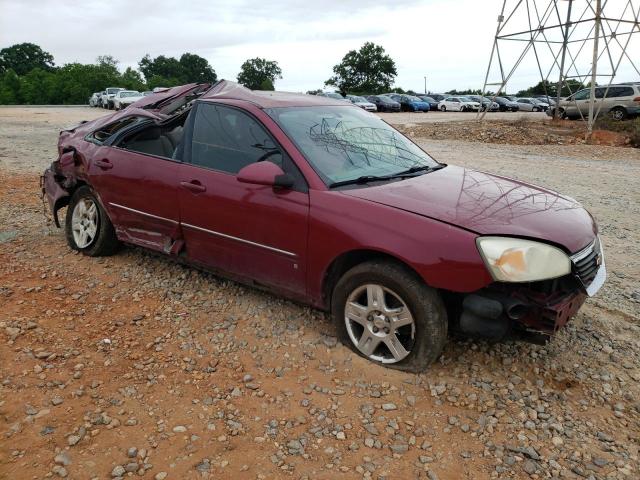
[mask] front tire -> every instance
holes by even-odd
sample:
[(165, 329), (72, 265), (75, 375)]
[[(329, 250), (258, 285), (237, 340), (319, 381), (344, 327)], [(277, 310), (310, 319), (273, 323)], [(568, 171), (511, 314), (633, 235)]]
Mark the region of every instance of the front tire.
[(332, 294), (332, 315), (342, 342), (362, 357), (384, 366), (410, 372), (419, 372), (424, 370), (440, 356), (447, 339), (447, 316), (443, 302), (436, 290), (429, 287), (414, 272), (399, 264), (388, 261), (369, 261), (352, 268), (338, 282)]
[(116, 252), (119, 246), (113, 225), (91, 189), (87, 186), (81, 186), (73, 195), (67, 210), (65, 224), (66, 239), (71, 248), (88, 256), (108, 256)]
[(440, 108), (440, 109), (442, 112), (446, 112), (446, 106), (442, 105)]

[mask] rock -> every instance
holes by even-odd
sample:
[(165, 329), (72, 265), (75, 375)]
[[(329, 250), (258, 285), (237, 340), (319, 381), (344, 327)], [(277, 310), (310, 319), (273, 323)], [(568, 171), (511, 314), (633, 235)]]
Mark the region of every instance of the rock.
[(136, 457), (138, 453), (138, 449), (135, 447), (130, 447), (127, 451), (127, 457), (130, 458), (136, 458)]
[(407, 452), (409, 448), (410, 447), (406, 444), (393, 444), (389, 446), (390, 450), (394, 453), (402, 454)]
[(81, 441), (81, 436), (77, 435), (71, 435), (67, 438), (69, 446), (74, 446)]
[(59, 396), (56, 396), (51, 399), (51, 401), (52, 405), (57, 406), (63, 403), (64, 399)]
[(526, 460), (523, 465), (523, 470), (530, 475), (536, 474), (535, 473), (537, 469), (536, 463), (531, 460)]
[(111, 475), (113, 478), (119, 477), (123, 477), (121, 476), (125, 475), (126, 471), (124, 467), (120, 465), (116, 465), (112, 470)]
[(71, 464), (71, 460), (67, 452), (63, 451), (59, 453), (54, 457), (54, 463), (58, 464), (59, 465), (67, 466)]
[(158, 473), (154, 476), (154, 479), (156, 480), (164, 480), (166, 479), (168, 475), (167, 472), (162, 471)]
[(62, 478), (67, 478), (68, 474), (67, 470), (63, 466), (57, 465), (52, 468), (52, 472), (58, 476)]
[(183, 433), (187, 431), (187, 429), (185, 426), (179, 425), (174, 427), (173, 427), (172, 431), (175, 433)]
[(393, 403), (384, 403), (386, 404), (382, 404), (382, 409), (385, 411), (392, 411), (397, 409), (397, 406)]

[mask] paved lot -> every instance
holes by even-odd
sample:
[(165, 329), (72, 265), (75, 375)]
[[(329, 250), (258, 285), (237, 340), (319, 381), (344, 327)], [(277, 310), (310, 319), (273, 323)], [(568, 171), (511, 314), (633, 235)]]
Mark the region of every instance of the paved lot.
[[(639, 479), (640, 383), (640, 157), (639, 150), (596, 146), (522, 146), (416, 139), (439, 160), (494, 172), (545, 185), (575, 197), (591, 210), (601, 226), (609, 274), (608, 284), (551, 343), (545, 346), (516, 343), (493, 344), (452, 338), (439, 361), (423, 374), (413, 375), (373, 367), (336, 342), (333, 327), (324, 314), (128, 247), (111, 258), (91, 259), (70, 252), (61, 232), (45, 224), (36, 176), (54, 157), (59, 128), (103, 112), (89, 109), (0, 109), (0, 389), (0, 478), (112, 478), (130, 470), (146, 478), (444, 479), (535, 478)], [(428, 113), (423, 118), (455, 118), (456, 114)], [(415, 119), (421, 114), (397, 114)]]
[[(435, 111), (426, 113), (422, 112), (380, 113), (378, 114), (389, 123), (396, 124), (448, 122), (474, 121), (478, 118), (478, 114), (471, 112), (440, 112)], [(511, 120), (515, 121), (523, 118), (530, 120), (542, 120), (550, 118), (545, 113), (539, 112), (489, 112), (484, 116), (483, 120), (487, 121), (504, 120)]]

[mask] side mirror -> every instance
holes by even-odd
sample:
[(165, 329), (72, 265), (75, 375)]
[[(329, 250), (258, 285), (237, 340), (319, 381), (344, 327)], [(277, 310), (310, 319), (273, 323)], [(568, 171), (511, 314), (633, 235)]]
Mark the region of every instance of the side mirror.
[(294, 180), (292, 176), (283, 172), (281, 168), (275, 164), (269, 161), (263, 161), (250, 164), (240, 170), (237, 175), (237, 180), (242, 183), (269, 186), (283, 188), (291, 188), (294, 184)]

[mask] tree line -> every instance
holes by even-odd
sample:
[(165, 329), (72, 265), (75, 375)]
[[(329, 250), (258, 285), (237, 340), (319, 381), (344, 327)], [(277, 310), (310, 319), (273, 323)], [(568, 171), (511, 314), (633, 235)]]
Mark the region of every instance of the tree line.
[[(196, 82), (215, 82), (218, 74), (205, 58), (192, 53), (184, 53), (178, 58), (161, 55), (154, 58), (146, 54), (138, 63), (139, 70), (128, 67), (121, 73), (118, 60), (109, 55), (98, 56), (94, 64), (69, 63), (59, 67), (55, 65), (53, 56), (37, 45), (30, 43), (23, 43), (0, 49), (0, 104), (84, 104), (90, 95), (111, 86), (141, 91)], [(333, 69), (333, 75), (324, 82), (324, 87), (332, 87), (342, 94), (417, 93), (394, 85), (397, 72), (395, 61), (387, 54), (382, 46), (367, 41), (360, 49), (349, 51)], [(237, 77), (238, 82), (251, 89), (274, 90), (274, 82), (282, 77), (282, 71), (277, 62), (260, 58), (255, 58), (244, 61)], [(556, 84), (547, 81), (543, 81), (527, 89), (519, 91), (516, 95), (526, 97), (536, 95), (556, 96)], [(576, 80), (570, 80), (562, 86), (561, 96), (567, 96), (585, 86)], [(480, 89), (452, 90), (444, 93), (455, 95), (483, 95)], [(323, 90), (318, 89), (306, 93), (318, 93)], [(492, 96), (494, 92), (483, 92)]]
[[(216, 82), (217, 75), (214, 69), (204, 57), (191, 53), (184, 53), (178, 58), (161, 55), (154, 58), (146, 54), (138, 63), (139, 70), (128, 67), (122, 72), (119, 68), (119, 61), (109, 55), (98, 56), (94, 64), (70, 63), (59, 66), (55, 65), (53, 56), (37, 45), (30, 43), (23, 43), (0, 49), (0, 104), (85, 104), (92, 93), (101, 91), (108, 87), (120, 87), (140, 91), (151, 90), (156, 87), (167, 87), (198, 82)], [(273, 90), (275, 80), (282, 77), (282, 72), (277, 62), (259, 58), (246, 60), (242, 65), (238, 81), (249, 88), (256, 89)]]

